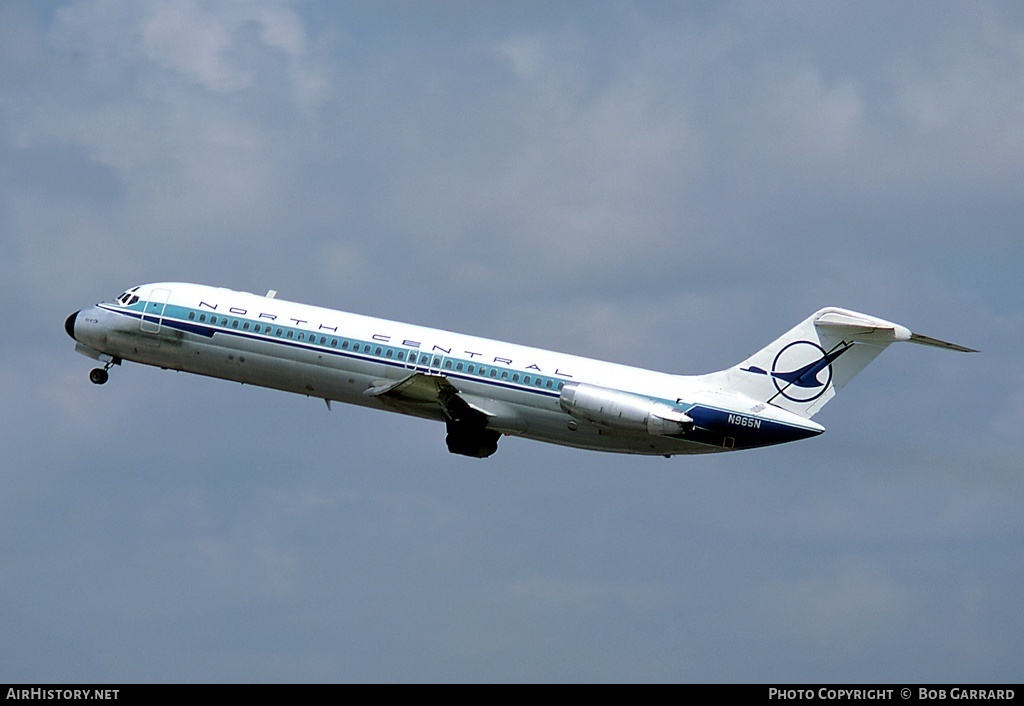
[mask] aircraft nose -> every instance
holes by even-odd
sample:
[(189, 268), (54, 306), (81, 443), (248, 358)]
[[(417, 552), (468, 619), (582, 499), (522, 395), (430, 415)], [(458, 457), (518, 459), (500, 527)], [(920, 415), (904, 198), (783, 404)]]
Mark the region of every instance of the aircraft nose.
[(65, 329), (71, 338), (77, 340), (75, 336), (75, 323), (78, 315), (81, 311), (76, 311), (69, 316), (66, 320), (65, 325)]

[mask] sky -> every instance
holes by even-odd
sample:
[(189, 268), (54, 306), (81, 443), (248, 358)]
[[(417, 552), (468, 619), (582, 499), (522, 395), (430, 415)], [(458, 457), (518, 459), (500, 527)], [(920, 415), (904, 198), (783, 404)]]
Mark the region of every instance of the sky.
[[(1019, 682), (1024, 678), (1024, 482), (1024, 372), (1020, 363), (1024, 310), (1024, 7), (1016, 2), (346, 2), (9, 0), (0, 5), (0, 354), (6, 371), (0, 410), (0, 682)], [(439, 424), (127, 363), (96, 387), (62, 326), (69, 313), (153, 280), (199, 282), (532, 345), (680, 374), (730, 367), (824, 305), (856, 309), (983, 351), (972, 355), (894, 345), (814, 418), (829, 430), (815, 439), (763, 450), (667, 459), (579, 451), (510, 437), (486, 461), (449, 455)]]

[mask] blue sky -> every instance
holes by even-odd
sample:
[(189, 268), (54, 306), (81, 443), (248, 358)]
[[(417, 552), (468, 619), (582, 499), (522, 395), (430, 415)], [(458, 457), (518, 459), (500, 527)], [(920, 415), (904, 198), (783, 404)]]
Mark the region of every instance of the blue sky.
[[(11, 681), (829, 681), (948, 682), (1021, 681), (1024, 379), (1020, 364), (1024, 203), (1024, 13), (1018, 3), (839, 3), (115, 2), (102, 0), (0, 4), (0, 291), (7, 310), (0, 346), (7, 373), (0, 418), (0, 679)], [(762, 451), (671, 460), (595, 454), (507, 438), (486, 462), (448, 455), (440, 425), (153, 369), (125, 364), (102, 389), (87, 383), (88, 360), (75, 354), (61, 324), (69, 313), (144, 281), (189, 280), (258, 292), (273, 288), (286, 298), (675, 372), (699, 373), (731, 366), (825, 304), (855, 308), (984, 351), (970, 356), (908, 346), (890, 349), (816, 418), (830, 430), (815, 440)]]

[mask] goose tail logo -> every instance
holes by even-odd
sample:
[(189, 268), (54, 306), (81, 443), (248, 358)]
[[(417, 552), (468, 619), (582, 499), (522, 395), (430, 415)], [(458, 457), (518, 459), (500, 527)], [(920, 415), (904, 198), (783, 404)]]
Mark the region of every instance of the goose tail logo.
[(831, 351), (827, 351), (816, 343), (806, 340), (798, 340), (785, 345), (774, 358), (771, 372), (755, 366), (740, 369), (746, 372), (770, 376), (778, 393), (790, 401), (801, 403), (806, 403), (817, 399), (828, 389), (833, 377), (832, 363), (854, 345), (843, 341)]

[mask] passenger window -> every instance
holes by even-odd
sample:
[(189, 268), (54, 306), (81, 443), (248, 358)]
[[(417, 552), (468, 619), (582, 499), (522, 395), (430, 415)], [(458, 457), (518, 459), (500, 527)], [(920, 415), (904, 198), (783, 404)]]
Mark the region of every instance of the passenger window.
[(347, 340), (343, 340), (342, 344), (342, 348), (343, 350), (347, 350), (349, 347), (349, 343)]
[(238, 320), (232, 320), (232, 327), (236, 329), (239, 327), (239, 323)]
[(520, 376), (518, 373), (513, 375), (513, 382), (518, 382), (520, 378)]
[(551, 381), (550, 379), (546, 381), (546, 387), (549, 389), (551, 389), (553, 385), (552, 380)]
[(243, 330), (249, 331), (250, 326), (249, 322), (244, 322), (243, 325)]
[(200, 314), (199, 319), (200, 322), (205, 322), (206, 320), (206, 315), (204, 314)]
[(462, 371), (463, 369), (463, 364), (464, 363), (461, 362), (457, 363), (456, 368), (457, 371)]
[(446, 370), (451, 370), (452, 368), (452, 362), (453, 361), (450, 360), (446, 361), (444, 366)]
[(382, 348), (380, 347), (376, 347), (374, 353), (375, 355), (379, 357), (380, 356), (382, 352)]
[(397, 360), (402, 361), (404, 360), (404, 353), (401, 351), (400, 350), (397, 354)]
[(386, 358), (391, 359), (393, 356), (393, 349), (387, 349), (385, 353)]
[(508, 371), (503, 371), (501, 375), (501, 379), (504, 380), (508, 380)]
[(531, 381), (531, 377), (528, 375), (526, 376), (525, 376), (523, 380), (524, 384), (529, 385)]
[(195, 312), (189, 312), (189, 320), (195, 320)]

